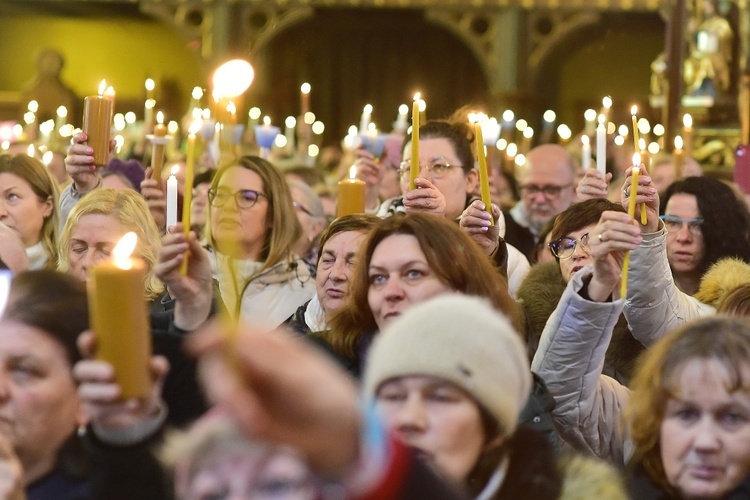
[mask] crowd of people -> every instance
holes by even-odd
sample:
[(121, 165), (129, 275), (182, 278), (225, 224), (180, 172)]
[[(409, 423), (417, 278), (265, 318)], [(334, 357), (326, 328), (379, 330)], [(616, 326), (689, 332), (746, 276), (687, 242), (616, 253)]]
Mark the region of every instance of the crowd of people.
[[(74, 136), (64, 162), (69, 179), (61, 184), (40, 161), (24, 153), (0, 155), (0, 256), (10, 288), (0, 321), (0, 498), (40, 500), (141, 499), (517, 499), (585, 499), (750, 498), (750, 211), (736, 187), (688, 168), (676, 179), (669, 160), (643, 166), (635, 184), (631, 167), (582, 171), (575, 153), (558, 144), (538, 144), (511, 173), (490, 157), (492, 205), (481, 201), (474, 135), (459, 113), (447, 119), (427, 121), (420, 128), (419, 158), (411, 158), (410, 138), (390, 139), (380, 158), (363, 148), (346, 152), (331, 173), (316, 167), (281, 169), (281, 162), (248, 154), (200, 172), (193, 181), (189, 232), (181, 222), (166, 228), (164, 182), (134, 158), (97, 168), (85, 133)], [(97, 336), (89, 323), (86, 282), (127, 231), (138, 235), (134, 256), (144, 262), (143, 301), (148, 305), (152, 356), (145, 370), (154, 384), (146, 397), (124, 399), (114, 366), (97, 357)], [(366, 186), (366, 212), (333, 218), (322, 178), (339, 175), (353, 165)], [(410, 188), (409, 173), (419, 163), (415, 189)]]

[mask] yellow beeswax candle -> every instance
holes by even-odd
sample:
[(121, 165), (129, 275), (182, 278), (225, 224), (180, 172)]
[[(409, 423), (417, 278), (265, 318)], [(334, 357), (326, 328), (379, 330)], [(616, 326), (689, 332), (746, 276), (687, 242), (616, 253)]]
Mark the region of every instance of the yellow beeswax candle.
[(409, 189), (411, 190), (416, 189), (415, 181), (419, 174), (420, 169), (419, 160), (419, 130), (420, 122), (419, 109), (420, 93), (417, 93), (414, 98), (412, 110), (411, 158), (410, 175), (410, 180)]
[[(633, 160), (634, 165), (632, 169), (631, 180), (630, 194), (629, 198), (628, 211), (629, 216), (634, 218), (635, 214), (636, 200), (635, 202), (638, 183), (638, 178), (640, 171), (640, 155), (635, 152)], [(627, 285), (630, 251), (625, 253), (622, 270), (620, 297), (625, 299), (627, 292)]]
[(490, 216), (490, 224), (494, 226), (494, 221), (492, 216), (491, 199), (489, 184), (489, 178), (486, 161), (481, 123), (486, 116), (479, 114), (469, 117), (474, 118), (475, 140), (477, 151), (477, 157), (479, 169), (481, 192), (481, 197), (487, 212)]
[(167, 128), (164, 124), (164, 116), (161, 111), (157, 113), (157, 123), (154, 127), (154, 139), (152, 142), (152, 159), (153, 179), (160, 181), (161, 179), (164, 162), (164, 154), (166, 142), (164, 139), (167, 133)]
[(113, 100), (108, 97), (103, 95), (106, 88), (106, 81), (103, 80), (100, 85), (98, 95), (85, 97), (82, 130), (87, 136), (86, 144), (93, 149), (94, 165), (101, 167), (107, 165), (109, 158), (109, 146), (113, 108)]
[(338, 184), (337, 215), (339, 217), (351, 214), (360, 214), (365, 213), (365, 182), (356, 178), (356, 167), (352, 166), (350, 170), (350, 177), (347, 179), (342, 179)]
[(97, 341), (96, 358), (109, 362), (114, 367), (115, 379), (120, 387), (123, 399), (144, 398), (150, 394), (152, 386), (148, 365), (151, 352), (151, 342), (147, 306), (145, 296), (145, 264), (140, 260), (129, 257), (138, 241), (135, 233), (130, 232), (123, 237), (113, 251), (113, 259), (98, 264), (93, 267), (88, 282), (88, 293), (90, 321)]
[[(190, 125), (187, 146), (185, 174), (184, 186), (182, 222), (185, 235), (190, 234), (191, 218), (192, 193), (194, 176), (195, 146), (196, 135), (201, 126), (201, 121), (195, 121)], [(188, 265), (188, 253), (185, 253), (181, 268), (181, 273), (183, 276), (187, 275)]]

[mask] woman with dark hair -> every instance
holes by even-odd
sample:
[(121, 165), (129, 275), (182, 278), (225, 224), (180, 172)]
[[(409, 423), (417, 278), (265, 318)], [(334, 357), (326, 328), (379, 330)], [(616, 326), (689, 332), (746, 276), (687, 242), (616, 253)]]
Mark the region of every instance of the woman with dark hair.
[(259, 322), (269, 328), (275, 328), (315, 294), (314, 281), (305, 262), (293, 252), (293, 247), (303, 233), (296, 216), (289, 188), (282, 174), (266, 160), (252, 156), (245, 156), (218, 170), (209, 189), (209, 208), (207, 228), (208, 240), (212, 251), (214, 276), (218, 281), (222, 299), (231, 317), (236, 320)]
[[(533, 358), (543, 331), (552, 314), (556, 311), (564, 291), (574, 275), (585, 267), (593, 263), (590, 245), (591, 234), (605, 211), (624, 213), (622, 206), (602, 198), (593, 198), (573, 205), (555, 218), (555, 223), (550, 233), (549, 251), (554, 255), (555, 261), (534, 266), (529, 273), (519, 289), (518, 296), (527, 320), (529, 355)], [(633, 338), (624, 317), (620, 317), (615, 328), (612, 341), (605, 360), (604, 373), (626, 384), (631, 376), (637, 356), (643, 351), (643, 346)]]
[(0, 400), (0, 411), (3, 423), (0, 427), (0, 437), (9, 441), (23, 468), (23, 483), (29, 500), (42, 500), (88, 498), (87, 471), (82, 448), (75, 430), (85, 422), (72, 373), (73, 364), (80, 359), (76, 344), (77, 336), (88, 327), (88, 312), (85, 285), (69, 275), (50, 271), (34, 271), (21, 274), (12, 282), (6, 308), (0, 320), (0, 365), (3, 396)]
[(745, 204), (735, 194), (730, 187), (716, 179), (708, 177), (688, 177), (671, 184), (667, 189), (662, 201), (663, 213), (662, 218), (667, 230), (667, 254), (675, 281), (680, 290), (692, 296), (698, 289), (701, 277), (710, 266), (722, 258), (735, 257), (750, 263), (750, 214)]

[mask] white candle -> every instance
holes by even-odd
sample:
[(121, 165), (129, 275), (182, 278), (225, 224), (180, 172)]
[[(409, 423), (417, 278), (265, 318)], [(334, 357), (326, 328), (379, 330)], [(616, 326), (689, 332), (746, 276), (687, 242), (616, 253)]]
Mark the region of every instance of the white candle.
[(359, 130), (359, 134), (363, 135), (366, 134), (371, 120), (371, 116), (373, 108), (371, 104), (367, 104), (364, 108), (361, 117), (360, 125)]
[(175, 175), (177, 171), (178, 167), (174, 166), (171, 171), (171, 174), (167, 181), (167, 193), (166, 200), (167, 204), (166, 211), (166, 226), (167, 230), (177, 223), (177, 194), (178, 182)]
[(405, 104), (400, 104), (397, 119), (393, 126), (394, 131), (401, 134), (405, 134), (408, 127), (407, 119), (408, 117), (409, 107)]
[(596, 131), (596, 136), (597, 140), (596, 145), (596, 163), (598, 171), (604, 176), (606, 173), (606, 129), (605, 122), (606, 118), (604, 114), (600, 114), (598, 120), (598, 125)]
[(584, 171), (590, 168), (591, 156), (591, 149), (590, 140), (587, 135), (583, 135), (581, 139), (582, 141), (582, 167)]

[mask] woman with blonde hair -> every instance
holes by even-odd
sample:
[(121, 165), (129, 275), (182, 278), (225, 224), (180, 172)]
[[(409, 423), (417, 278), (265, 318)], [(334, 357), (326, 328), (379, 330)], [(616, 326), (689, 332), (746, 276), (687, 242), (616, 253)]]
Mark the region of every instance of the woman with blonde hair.
[(136, 233), (138, 240), (134, 255), (142, 259), (145, 263), (147, 272), (145, 286), (146, 296), (149, 301), (156, 299), (164, 290), (164, 286), (154, 272), (158, 259), (161, 242), (159, 232), (143, 198), (136, 191), (101, 188), (93, 191), (77, 203), (69, 215), (60, 238), (59, 270), (68, 271), (85, 282), (89, 268), (101, 260), (109, 258), (112, 250), (122, 236), (131, 231)]
[(56, 183), (45, 167), (40, 161), (25, 154), (9, 155), (0, 155), (0, 222), (18, 234), (26, 250), (30, 269), (54, 269), (58, 256), (57, 243), (58, 221), (58, 189)]
[(218, 279), (221, 295), (227, 310), (234, 320), (259, 322), (269, 328), (277, 327), (315, 294), (315, 282), (305, 262), (292, 251), (302, 232), (295, 211), (289, 188), (282, 174), (270, 163), (258, 157), (244, 156), (237, 161), (218, 170), (209, 189), (209, 210), (206, 230), (213, 259), (214, 278)]

